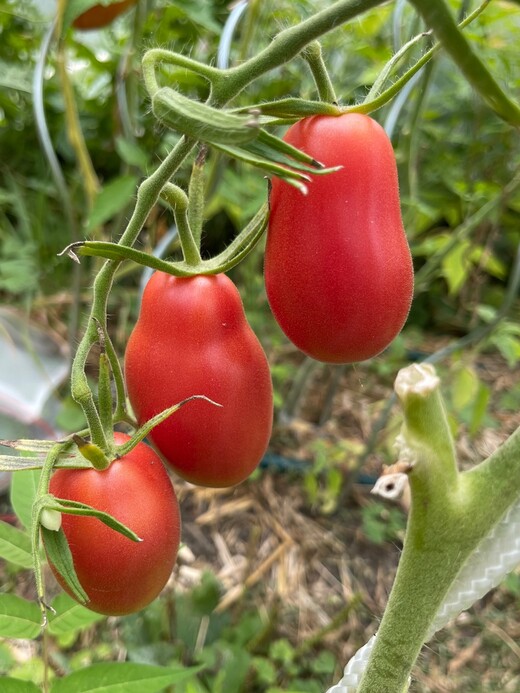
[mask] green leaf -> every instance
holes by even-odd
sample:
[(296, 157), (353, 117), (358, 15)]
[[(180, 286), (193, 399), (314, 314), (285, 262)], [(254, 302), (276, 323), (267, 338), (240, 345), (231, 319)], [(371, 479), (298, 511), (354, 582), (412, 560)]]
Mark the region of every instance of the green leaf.
[(456, 295), (464, 284), (468, 276), (471, 266), (469, 258), (470, 244), (467, 242), (462, 242), (456, 246), (453, 250), (446, 255), (442, 262), (442, 268), (443, 274), (448, 284), (450, 295)]
[(0, 267), (0, 287), (11, 293), (18, 294), (22, 294), (29, 293), (38, 288), (39, 274), (39, 270), (37, 258), (37, 247), (31, 240), (15, 237), (8, 236), (2, 241), (1, 249), (2, 261)]
[(475, 435), (480, 431), (487, 409), (490, 398), (491, 392), (490, 388), (481, 382), (475, 400), (471, 417), (469, 431), (471, 436)]
[(201, 668), (186, 668), (178, 669), (142, 664), (126, 663), (101, 663), (91, 665), (53, 682), (50, 693), (152, 693), (163, 690), (171, 685), (193, 677)]
[(126, 175), (114, 179), (103, 188), (96, 199), (87, 224), (86, 233), (90, 232), (105, 223), (128, 205), (132, 197), (135, 193), (138, 180), (136, 176)]
[(13, 475), (11, 485), (10, 500), (15, 513), (25, 527), (30, 528), (32, 519), (32, 508), (41, 472), (38, 470), (30, 471), (18, 472)]
[(456, 370), (453, 379), (453, 404), (457, 412), (461, 410), (473, 401), (478, 392), (479, 386), (479, 379), (474, 369), (466, 366)]
[(9, 88), (28, 93), (32, 92), (31, 74), (29, 70), (23, 68), (19, 65), (14, 65), (1, 59), (0, 64), (0, 86), (3, 88)]
[(49, 622), (48, 629), (50, 634), (57, 637), (80, 630), (96, 622), (105, 618), (103, 615), (92, 611), (73, 600), (67, 593), (60, 593), (52, 602), (52, 607), (56, 613), (49, 618)]
[(237, 691), (244, 690), (245, 685), (252, 659), (251, 655), (243, 648), (238, 646), (232, 648), (229, 653), (229, 656), (224, 658), (224, 663), (220, 668), (213, 684), (213, 693), (227, 693), (230, 691)]
[(45, 548), (49, 559), (75, 596), (80, 602), (86, 602), (88, 598), (79, 581), (74, 566), (71, 552), (65, 535), (62, 528), (58, 531), (50, 530), (41, 525), (41, 530)]
[(518, 127), (520, 123), (520, 107), (501, 87), (480, 57), (477, 51), (458, 28), (451, 9), (445, 0), (409, 0), (423, 18), (428, 28), (432, 28), (443, 48), (451, 57), (471, 85), (494, 111), (507, 122)]
[(145, 150), (144, 150), (136, 143), (119, 136), (116, 140), (116, 148), (117, 152), (123, 161), (128, 165), (137, 167), (144, 171), (147, 169), (149, 162), (149, 157)]
[(30, 602), (12, 594), (0, 594), (0, 637), (33, 639), (39, 635), (41, 628), (41, 611), (34, 602)]
[(40, 688), (33, 683), (32, 682), (4, 676), (0, 676), (0, 690), (4, 693), (40, 693)]
[(0, 557), (17, 565), (29, 569), (32, 565), (31, 542), (29, 536), (24, 532), (12, 526), (5, 522), (0, 522)]

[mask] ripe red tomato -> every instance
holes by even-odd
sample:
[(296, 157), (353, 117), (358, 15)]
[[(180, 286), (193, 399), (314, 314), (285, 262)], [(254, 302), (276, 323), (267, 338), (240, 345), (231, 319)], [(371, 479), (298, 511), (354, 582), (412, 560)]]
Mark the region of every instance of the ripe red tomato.
[(369, 117), (361, 114), (345, 114), (339, 117), (316, 116), (303, 119), (289, 128), (284, 139), (329, 167), (341, 165), (341, 170), (321, 176), (312, 176), (307, 196), (279, 179), (273, 178), (270, 196), (270, 218), (267, 236), (264, 273), (267, 296), (275, 318), (289, 339), (301, 350), (317, 360), (334, 363), (349, 363), (373, 357), (385, 349), (401, 330), (409, 312), (413, 290), (413, 267), (401, 217), (396, 164), (391, 144), (382, 127)]
[[(55, 497), (79, 501), (110, 514), (134, 531), (143, 541), (136, 543), (108, 527), (96, 518), (62, 514), (62, 527), (68, 540), (79, 582), (89, 597), (88, 608), (107, 615), (122, 615), (139, 611), (156, 598), (170, 577), (175, 562), (180, 540), (180, 516), (178, 502), (171, 482), (159, 456), (146, 444), (140, 443), (128, 454), (115, 461), (104, 471), (92, 469), (70, 470), (57, 470), (51, 478), (50, 491)], [(51, 563), (51, 568), (62, 588), (70, 594), (70, 590)], [(115, 432), (115, 441), (119, 444), (128, 441), (128, 435)]]
[(121, 0), (120, 2), (116, 2), (109, 5), (96, 4), (75, 18), (72, 23), (75, 28), (82, 30), (98, 29), (106, 26), (111, 23), (114, 19), (134, 5), (136, 4), (137, 0)]
[(223, 406), (217, 407), (203, 400), (195, 400), (188, 403), (152, 431), (149, 437), (155, 446), (178, 474), (189, 481), (204, 486), (223, 487), (235, 485), (247, 478), (259, 463), (266, 449), (271, 434), (273, 402), (270, 372), (264, 351), (247, 322), (238, 290), (225, 274), (179, 278), (160, 272), (155, 272), (145, 288), (138, 320), (128, 342), (125, 357), (125, 370), (129, 399), (140, 423), (189, 396), (203, 394)]

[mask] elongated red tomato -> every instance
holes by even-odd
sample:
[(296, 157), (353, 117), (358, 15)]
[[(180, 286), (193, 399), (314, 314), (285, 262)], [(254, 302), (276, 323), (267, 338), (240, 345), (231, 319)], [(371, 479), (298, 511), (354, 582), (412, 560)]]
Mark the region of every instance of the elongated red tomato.
[(307, 196), (278, 178), (273, 178), (270, 199), (270, 216), (266, 246), (264, 271), (267, 296), (274, 316), (289, 339), (301, 350), (317, 360), (334, 363), (356, 362), (373, 357), (385, 349), (401, 330), (407, 318), (413, 293), (413, 267), (401, 217), (396, 164), (392, 146), (382, 127), (369, 117), (361, 114), (346, 114), (338, 117), (316, 116), (301, 120), (289, 128), (284, 139), (329, 167), (342, 166), (341, 170), (320, 176), (312, 176)]
[(204, 486), (224, 487), (240, 483), (256, 468), (266, 449), (271, 433), (273, 404), (270, 371), (264, 351), (247, 322), (238, 290), (226, 275), (179, 278), (160, 272), (155, 272), (145, 288), (139, 318), (129, 339), (125, 355), (125, 372), (129, 398), (140, 424), (163, 410), (192, 395), (204, 395), (223, 406), (217, 407), (203, 400), (190, 401), (151, 432), (150, 439), (174, 470), (185, 479)]
[[(62, 514), (62, 527), (68, 541), (79, 582), (89, 597), (87, 608), (108, 615), (121, 615), (136, 612), (148, 605), (162, 590), (170, 576), (175, 562), (180, 540), (180, 514), (175, 492), (161, 459), (147, 444), (140, 443), (128, 454), (112, 462), (108, 469), (101, 471), (93, 469), (57, 470), (51, 478), (50, 492), (57, 497), (82, 502), (110, 514), (134, 531), (143, 541), (136, 543), (108, 527), (96, 518)], [(51, 568), (64, 590), (70, 594), (70, 590), (51, 562)], [(129, 439), (124, 433), (114, 433), (115, 443), (121, 444)]]

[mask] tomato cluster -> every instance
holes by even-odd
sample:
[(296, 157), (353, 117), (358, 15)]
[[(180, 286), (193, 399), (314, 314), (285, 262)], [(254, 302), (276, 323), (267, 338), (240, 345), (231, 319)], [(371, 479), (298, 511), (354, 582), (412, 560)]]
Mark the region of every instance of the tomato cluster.
[[(270, 194), (270, 215), (265, 254), (265, 285), (270, 306), (283, 331), (299, 349), (316, 359), (333, 363), (347, 363), (369, 358), (383, 351), (400, 331), (409, 311), (413, 288), (412, 261), (401, 219), (396, 163), (391, 144), (382, 127), (366, 115), (350, 114), (337, 117), (314, 116), (299, 121), (288, 130), (285, 140), (335, 171), (311, 177), (306, 195), (275, 177)], [(129, 400), (140, 425), (183, 400), (190, 400), (151, 431), (148, 438), (166, 463), (185, 480), (202, 486), (225, 487), (245, 481), (262, 459), (271, 436), (273, 396), (269, 366), (264, 351), (246, 319), (238, 289), (225, 274), (179, 277), (156, 271), (144, 290), (139, 317), (129, 338), (125, 355), (125, 376)], [(107, 470), (59, 470), (52, 476), (50, 491), (56, 496), (84, 503), (111, 514), (142, 538), (137, 545), (92, 517), (63, 516), (63, 526), (79, 581), (88, 596), (88, 607), (106, 614), (123, 614), (138, 610), (157, 596), (171, 573), (179, 544), (180, 516), (174, 489), (157, 453), (141, 442), (132, 452), (112, 462)], [(115, 434), (117, 443), (128, 439), (122, 434)], [(69, 590), (60, 574), (57, 579)]]

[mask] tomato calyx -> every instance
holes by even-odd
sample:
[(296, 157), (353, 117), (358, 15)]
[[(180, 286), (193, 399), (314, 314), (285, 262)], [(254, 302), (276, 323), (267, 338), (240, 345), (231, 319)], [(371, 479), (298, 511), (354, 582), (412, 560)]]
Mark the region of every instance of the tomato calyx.
[(75, 442), (81, 455), (91, 463), (94, 468), (100, 471), (107, 469), (110, 463), (110, 460), (102, 449), (97, 445), (91, 442), (87, 441), (79, 435), (75, 434), (72, 437), (74, 442)]

